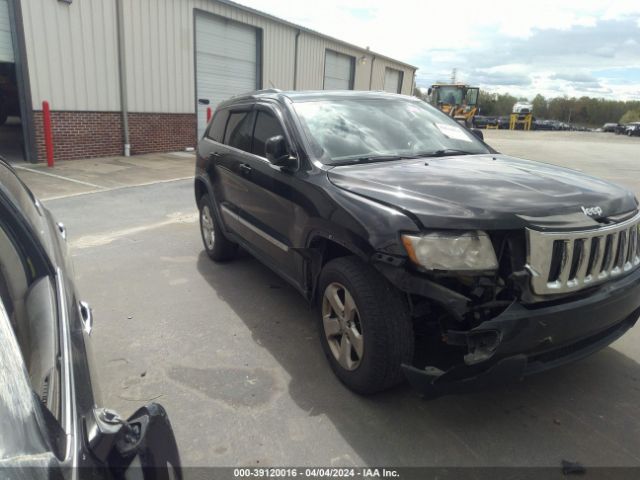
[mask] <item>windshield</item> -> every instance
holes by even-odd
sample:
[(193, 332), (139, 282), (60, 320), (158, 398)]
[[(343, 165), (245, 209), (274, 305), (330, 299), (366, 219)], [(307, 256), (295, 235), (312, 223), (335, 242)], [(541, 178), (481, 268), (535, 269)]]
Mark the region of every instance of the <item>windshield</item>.
[(435, 154), (440, 151), (455, 151), (459, 153), (478, 154), (490, 152), (472, 133), (462, 127), (456, 122), (424, 102), (399, 99), (365, 99), (343, 99), (297, 102), (294, 107), (313, 145), (316, 155), (325, 163), (344, 163), (345, 160), (380, 157), (389, 160), (399, 157), (427, 156)]
[(444, 103), (452, 105), (462, 105), (463, 95), (464, 92), (462, 88), (455, 87), (451, 86), (452, 87), (438, 87), (436, 91), (437, 95), (436, 102), (439, 103)]

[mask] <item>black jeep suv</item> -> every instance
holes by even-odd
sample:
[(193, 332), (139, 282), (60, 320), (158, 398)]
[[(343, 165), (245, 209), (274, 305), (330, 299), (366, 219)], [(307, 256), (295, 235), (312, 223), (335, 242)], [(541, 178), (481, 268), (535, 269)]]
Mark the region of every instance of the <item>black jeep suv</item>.
[(632, 192), (577, 171), (500, 155), (471, 132), (426, 103), (412, 97), (370, 92), (281, 92), (271, 90), (240, 96), (220, 104), (198, 147), (195, 186), (202, 236), (207, 254), (215, 261), (230, 260), (240, 245), (277, 272), (316, 305), (323, 349), (335, 373), (348, 387), (359, 393), (372, 393), (395, 385), (405, 377), (427, 396), (460, 391), (520, 377), (575, 360), (604, 347), (630, 329), (640, 314), (640, 212)]

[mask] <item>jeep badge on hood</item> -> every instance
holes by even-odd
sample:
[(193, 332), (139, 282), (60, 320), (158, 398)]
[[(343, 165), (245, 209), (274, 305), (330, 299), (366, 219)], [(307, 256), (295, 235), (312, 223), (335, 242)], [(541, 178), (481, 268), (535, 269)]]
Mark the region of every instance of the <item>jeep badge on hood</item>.
[(602, 216), (603, 212), (602, 208), (598, 206), (588, 207), (586, 207), (582, 206), (581, 208), (584, 214), (591, 217), (598, 217)]

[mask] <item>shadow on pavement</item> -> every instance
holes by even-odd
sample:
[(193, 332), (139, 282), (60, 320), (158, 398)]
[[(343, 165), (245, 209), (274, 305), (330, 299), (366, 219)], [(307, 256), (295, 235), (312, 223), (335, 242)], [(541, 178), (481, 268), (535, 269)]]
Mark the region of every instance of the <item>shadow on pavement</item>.
[(346, 389), (333, 375), (321, 349), (315, 323), (314, 311), (298, 293), (263, 265), (247, 255), (227, 264), (214, 266), (203, 252), (198, 259), (198, 270), (222, 301), (226, 302), (251, 331), (254, 341), (268, 350), (291, 377), (288, 389), (289, 396), (311, 416), (325, 415), (366, 464), (414, 466), (426, 465), (449, 466), (485, 465), (490, 466), (559, 466), (564, 458), (590, 465), (640, 466), (640, 431), (638, 416), (640, 409), (640, 364), (610, 347), (580, 362), (529, 378), (523, 382), (480, 393), (424, 401), (406, 385), (372, 397), (357, 396)]

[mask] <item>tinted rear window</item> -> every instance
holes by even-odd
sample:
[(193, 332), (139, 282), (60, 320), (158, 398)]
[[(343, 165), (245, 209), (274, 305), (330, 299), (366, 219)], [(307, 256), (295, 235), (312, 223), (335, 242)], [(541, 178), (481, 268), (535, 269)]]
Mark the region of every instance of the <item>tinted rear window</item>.
[(254, 117), (253, 113), (243, 112), (231, 112), (227, 125), (225, 133), (225, 139), (224, 143), (228, 145), (245, 151), (250, 152), (251, 148), (252, 132), (252, 120)]
[(207, 137), (217, 142), (222, 143), (225, 130), (226, 123), (230, 113), (226, 110), (221, 110), (216, 113), (213, 119), (210, 127), (207, 134)]

